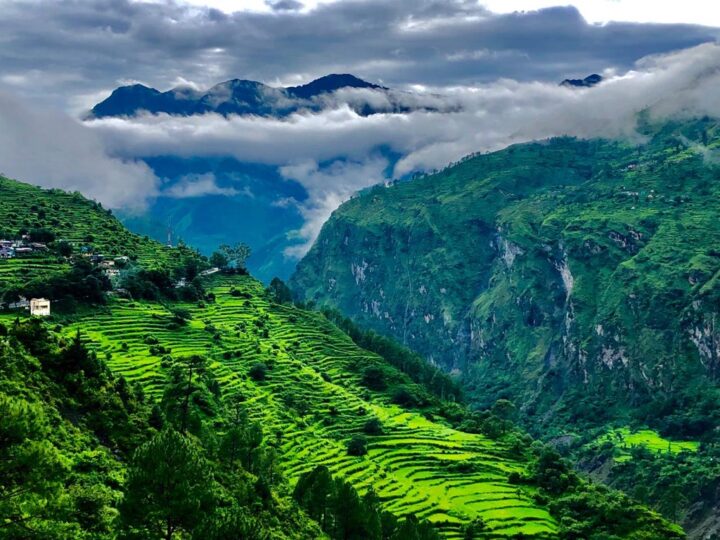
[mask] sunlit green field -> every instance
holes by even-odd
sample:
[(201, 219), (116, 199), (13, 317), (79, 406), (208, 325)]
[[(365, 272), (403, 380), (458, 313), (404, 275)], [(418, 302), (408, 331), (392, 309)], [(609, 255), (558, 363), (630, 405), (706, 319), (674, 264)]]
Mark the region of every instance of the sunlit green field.
[(666, 439), (662, 437), (655, 431), (647, 429), (632, 431), (628, 428), (619, 428), (608, 432), (596, 440), (600, 444), (611, 442), (615, 447), (615, 455), (614, 459), (619, 462), (626, 461), (631, 459), (630, 450), (634, 447), (643, 447), (654, 453), (671, 453), (676, 454), (682, 452), (696, 452), (699, 447), (699, 443), (695, 441), (678, 441)]
[[(211, 368), (226, 395), (243, 394), (252, 417), (261, 422), (267, 435), (280, 441), (282, 465), (291, 482), (320, 463), (328, 466), (332, 472), (348, 478), (361, 492), (373, 487), (389, 510), (401, 515), (413, 514), (437, 523), (447, 538), (460, 538), (462, 524), (480, 515), (492, 529), (490, 537), (505, 538), (520, 534), (540, 538), (552, 538), (557, 526), (547, 510), (534, 503), (531, 490), (507, 483), (509, 472), (524, 472), (524, 464), (511, 458), (505, 446), (479, 435), (464, 433), (389, 403), (388, 396), (363, 389), (354, 368), (372, 359), (372, 354), (359, 348), (320, 315), (268, 302), (258, 281), (244, 277), (217, 277), (211, 288), (218, 300), (203, 308), (191, 303), (186, 306), (194, 316), (185, 327), (172, 327), (170, 311), (158, 304), (114, 299), (108, 307), (98, 309), (64, 328), (68, 336), (79, 329), (115, 372), (133, 381), (141, 381), (149, 394), (157, 398), (162, 391), (166, 372), (159, 355), (152, 355), (146, 338), (152, 336), (175, 357), (201, 353), (212, 360)], [(371, 437), (366, 457), (347, 456), (347, 441), (373, 415), (383, 423), (384, 435)], [(251, 366), (260, 360), (270, 367), (266, 381), (256, 382), (247, 375)], [(298, 402), (307, 404), (306, 413), (298, 413)], [(231, 287), (248, 297), (230, 295)]]

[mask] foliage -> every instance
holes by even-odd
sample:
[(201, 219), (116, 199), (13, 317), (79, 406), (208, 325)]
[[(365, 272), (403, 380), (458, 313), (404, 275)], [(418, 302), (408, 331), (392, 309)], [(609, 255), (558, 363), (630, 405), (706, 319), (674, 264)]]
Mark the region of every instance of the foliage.
[[(23, 502), (22, 528), (9, 536), (26, 538), (28, 526), (41, 538), (231, 538), (241, 533), (250, 538), (319, 538), (320, 530), (287, 495), (304, 474), (323, 463), (339, 478), (333, 480), (336, 504), (329, 510), (331, 533), (345, 538), (360, 533), (372, 538), (415, 539), (462, 535), (472, 516), (482, 516), (491, 535), (519, 534), (541, 538), (556, 535), (561, 526), (548, 507), (554, 496), (536, 500), (537, 486), (504, 481), (511, 471), (527, 479), (534, 463), (522, 450), (528, 444), (507, 424), (496, 440), (451, 427), (476, 419), (459, 403), (446, 402), (428, 392), (423, 373), (431, 373), (403, 351), (394, 356), (397, 366), (362, 348), (320, 314), (275, 302), (260, 284), (240, 272), (226, 271), (202, 278), (203, 302), (186, 298), (176, 282), (200, 279), (194, 255), (183, 261), (178, 250), (174, 264), (154, 265), (130, 258), (121, 273), (136, 277), (139, 290), (157, 288), (161, 301), (128, 295), (110, 296), (104, 306), (83, 306), (50, 322), (0, 312), (0, 393), (17, 403), (10, 409), (23, 411), (24, 401), (41, 409), (51, 429), (38, 428), (38, 439), (58, 450), (59, 475), (46, 471), (46, 485), (23, 484), (32, 501)], [(382, 434), (370, 435), (362, 445), (367, 454), (348, 456), (348, 442), (362, 440), (366, 423), (375, 417), (382, 423)], [(371, 364), (380, 367), (388, 387), (375, 391), (361, 385), (363, 370)], [(260, 382), (247, 375), (251, 367), (263, 363), (270, 375)], [(109, 246), (101, 226), (81, 240)], [(177, 478), (172, 472), (192, 465), (200, 471)], [(662, 535), (666, 522), (652, 522), (652, 531)], [(186, 481), (186, 489), (159, 489)], [(391, 509), (405, 518), (399, 520), (386, 512)], [(161, 258), (165, 250), (148, 244)], [(173, 310), (182, 310), (180, 325)], [(487, 504), (487, 500), (502, 500), (502, 505)], [(358, 505), (374, 510), (357, 512)], [(498, 418), (489, 411), (483, 419)], [(428, 522), (412, 518), (421, 514)]]
[(378, 496), (371, 490), (361, 498), (354, 488), (342, 479), (333, 478), (326, 466), (319, 466), (300, 477), (293, 493), (293, 497), (309, 515), (319, 523), (324, 531), (334, 540), (434, 540), (439, 539), (437, 532), (426, 522), (419, 522), (411, 515), (401, 522), (390, 514), (382, 510)]
[(137, 449), (130, 464), (123, 502), (120, 509), (124, 525), (131, 529), (133, 536), (171, 539), (175, 533), (192, 531), (201, 521), (212, 491), (212, 477), (208, 473), (209, 466), (203, 458), (200, 449), (189, 439), (170, 428), (157, 434)]
[(348, 443), (348, 454), (352, 456), (362, 456), (367, 454), (367, 440), (365, 437), (358, 435), (354, 435)]
[[(567, 449), (585, 467), (634, 494), (633, 482), (679, 458), (662, 455), (654, 466), (642, 458), (636, 472), (624, 464), (609, 475), (602, 447), (594, 456), (576, 452), (596, 431), (628, 427), (649, 428), (672, 441), (683, 440), (718, 445), (720, 414), (720, 364), (718, 328), (720, 289), (719, 165), (712, 157), (720, 147), (720, 123), (711, 117), (656, 123), (641, 114), (637, 126), (643, 141), (578, 140), (565, 137), (512, 146), (497, 152), (473, 155), (438, 173), (367, 190), (340, 207), (326, 223), (318, 239), (289, 282), (299, 299), (350, 316), (358, 325), (392, 337), (447, 370), (461, 372), (466, 398), (474, 408), (484, 410), (500, 399), (515, 403), (519, 420), (534, 435), (549, 441), (585, 440)], [(685, 519), (689, 527), (701, 524), (706, 511), (720, 503), (720, 495), (698, 487), (708, 470), (690, 455), (682, 467), (689, 484), (653, 477), (647, 485), (656, 507), (672, 518)], [(496, 414), (482, 419), (469, 419), (466, 428), (502, 438), (507, 420)], [(691, 486), (679, 497), (680, 485)]]
[[(448, 375), (405, 347), (401, 346), (395, 341), (385, 337), (371, 330), (363, 330), (350, 319), (341, 315), (339, 311), (327, 308), (322, 309), (324, 315), (346, 333), (358, 346), (375, 353), (382, 357), (386, 362), (410, 376), (414, 381), (423, 385), (438, 397), (444, 399), (462, 401), (462, 393), (458, 384)], [(384, 384), (380, 380), (384, 376), (375, 371), (375, 378), (377, 384)], [(375, 384), (373, 381), (365, 381), (371, 384)]]

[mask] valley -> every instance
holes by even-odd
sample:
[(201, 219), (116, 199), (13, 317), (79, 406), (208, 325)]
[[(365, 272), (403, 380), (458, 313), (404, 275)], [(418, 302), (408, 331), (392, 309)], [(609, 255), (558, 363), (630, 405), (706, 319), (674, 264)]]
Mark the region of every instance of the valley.
[[(322, 314), (275, 300), (274, 292), (246, 274), (231, 270), (198, 272), (208, 264), (190, 248), (170, 248), (127, 232), (110, 213), (78, 196), (36, 189), (4, 178), (1, 185), (7, 212), (19, 227), (25, 224), (53, 235), (44, 254), (0, 260), (0, 270), (14, 278), (1, 282), (3, 300), (28, 289), (53, 299), (53, 314), (44, 321), (15, 308), (1, 312), (3, 399), (30, 400), (43, 406), (56, 423), (70, 422), (85, 432), (82, 443), (108, 459), (119, 478), (139, 473), (114, 457), (123, 453), (139, 436), (171, 437), (175, 425), (204, 456), (221, 486), (232, 471), (222, 459), (225, 441), (233, 432), (233, 406), (248, 429), (259, 429), (261, 461), (239, 466), (250, 482), (268, 482), (274, 500), (254, 525), (276, 531), (277, 521), (300, 520), (305, 524), (293, 534), (283, 525), (283, 534), (293, 538), (311, 538), (314, 525), (289, 500), (291, 488), (320, 465), (364, 495), (376, 497), (383, 511), (411, 527), (415, 520), (427, 521), (443, 538), (571, 538), (571, 530), (619, 533), (623, 538), (684, 537), (678, 528), (615, 491), (596, 486), (572, 472), (558, 455), (517, 430), (499, 409), (478, 414), (457, 403), (440, 400), (385, 359), (360, 347)], [(106, 535), (134, 519), (119, 502), (124, 482), (95, 473), (96, 488), (117, 493), (97, 504)], [(57, 532), (64, 528), (90, 534), (73, 517), (48, 507), (24, 517)], [(24, 390), (11, 359), (12, 351), (36, 364), (32, 386)], [(24, 273), (22, 263), (41, 268), (45, 262), (57, 264), (58, 275)], [(110, 258), (130, 260), (117, 277), (105, 281)], [(67, 455), (74, 472), (65, 482), (88, 481), (81, 463)], [(33, 393), (36, 385), (59, 396), (43, 403)], [(100, 389), (108, 405), (82, 405)], [(63, 283), (79, 279), (93, 295), (83, 296), (83, 288), (66, 288)], [(104, 406), (117, 420), (95, 420)], [(68, 441), (53, 437), (55, 451), (64, 452)], [(183, 524), (186, 529), (221, 526), (201, 521), (199, 525)], [(121, 402), (112, 401), (113, 388), (123, 389)], [(135, 429), (119, 420), (130, 413)], [(65, 504), (81, 504), (73, 495)], [(179, 286), (169, 276), (184, 277)], [(97, 289), (87, 288), (94, 279)]]

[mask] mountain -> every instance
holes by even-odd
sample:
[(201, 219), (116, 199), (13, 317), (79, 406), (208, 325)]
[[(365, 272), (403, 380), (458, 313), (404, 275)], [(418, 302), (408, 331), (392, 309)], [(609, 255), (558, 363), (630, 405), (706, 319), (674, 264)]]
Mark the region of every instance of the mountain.
[[(658, 125), (641, 122), (646, 142), (639, 145), (620, 141), (557, 139), (514, 146), (492, 154), (471, 156), (439, 173), (385, 187), (371, 188), (340, 207), (326, 224), (314, 246), (300, 264), (290, 283), (301, 299), (336, 308), (362, 326), (393, 337), (446, 370), (462, 376), (469, 399), (482, 408), (500, 398), (513, 400), (533, 433), (575, 449), (585, 445), (584, 438), (609, 428), (649, 426), (666, 437), (704, 441), (708, 452), (718, 447), (717, 423), (720, 419), (718, 306), (720, 262), (717, 246), (720, 239), (717, 153), (720, 146), (720, 126), (712, 119)], [(684, 493), (685, 503), (667, 504), (669, 514), (680, 516), (699, 500), (699, 514), (717, 517), (717, 496), (701, 488), (708, 477), (698, 461), (692, 483), (689, 474), (675, 485), (660, 472), (674, 470), (663, 457), (634, 472), (624, 465), (626, 486), (653, 483), (659, 494), (671, 484)], [(619, 456), (599, 450), (589, 456), (583, 451), (587, 468), (599, 471)]]
[(286, 93), (291, 96), (301, 99), (311, 99), (319, 95), (327, 93), (331, 93), (344, 88), (363, 88), (375, 90), (387, 90), (387, 88), (364, 81), (350, 74), (331, 74), (301, 86), (292, 87), (286, 88)]
[[(101, 118), (123, 116), (133, 116), (141, 112), (187, 116), (199, 114), (214, 113), (229, 115), (285, 116), (301, 110), (319, 110), (323, 106), (314, 99), (327, 94), (331, 94), (342, 89), (367, 89), (385, 92), (389, 89), (362, 80), (350, 74), (330, 74), (304, 85), (277, 89), (255, 81), (235, 79), (218, 84), (204, 91), (200, 91), (185, 87), (174, 88), (164, 92), (139, 84), (119, 87), (107, 98), (93, 107), (89, 118)], [(365, 115), (389, 111), (377, 109), (366, 104), (356, 110)]]
[(581, 88), (587, 88), (595, 86), (600, 83), (604, 80), (602, 76), (598, 74), (593, 74), (583, 79), (566, 79), (562, 81), (561, 86)]
[[(0, 509), (4, 537), (60, 538), (311, 538), (424, 539), (492, 536), (498, 538), (684, 538), (678, 528), (618, 492), (591, 483), (573, 472), (555, 451), (534, 441), (512, 424), (513, 408), (501, 401), (487, 411), (469, 412), (453, 382), (392, 341), (356, 331), (350, 322), (287, 304), (287, 291), (277, 281), (268, 290), (251, 277), (230, 268), (209, 269), (206, 260), (188, 248), (169, 248), (127, 232), (112, 215), (76, 194), (42, 190), (2, 178), (3, 213), (13, 219), (2, 235), (22, 244), (44, 239), (44, 248), (0, 261), (0, 275), (14, 274), (17, 291), (42, 290), (53, 303), (53, 316), (44, 320), (14, 308), (0, 311)], [(63, 278), (34, 270), (54, 263)]]
[[(169, 229), (176, 242), (179, 238), (210, 255), (218, 245), (244, 241), (252, 247), (254, 253), (248, 263), (255, 276), (267, 283), (275, 276), (288, 279), (297, 261), (284, 255), (286, 250), (301, 243), (302, 239), (292, 235), (305, 224), (299, 208), (307, 197), (307, 192), (300, 184), (283, 176), (278, 168), (260, 163), (241, 162), (229, 156), (189, 156), (158, 155), (146, 156), (142, 159), (162, 181), (162, 190), (142, 213), (122, 211), (118, 214), (124, 224), (136, 232), (166, 243)], [(163, 92), (141, 85), (124, 86), (117, 89), (106, 99), (94, 107), (88, 118), (131, 117), (142, 112), (186, 116), (214, 113), (225, 115), (253, 115), (282, 118), (300, 111), (317, 112), (339, 106), (347, 106), (364, 116), (386, 112), (409, 112), (409, 106), (403, 94), (347, 74), (331, 74), (304, 85), (285, 88), (273, 88), (258, 82), (236, 79), (224, 82), (202, 91), (186, 87), (176, 88)], [(201, 185), (210, 186), (209, 192), (190, 192), (186, 188), (199, 180)], [(370, 91), (383, 93), (383, 100), (378, 100), (351, 91)], [(415, 109), (430, 110), (430, 105), (415, 104)], [(375, 151), (383, 156), (391, 152), (380, 147)], [(333, 160), (319, 167), (332, 167)], [(397, 161), (398, 156), (387, 156)]]

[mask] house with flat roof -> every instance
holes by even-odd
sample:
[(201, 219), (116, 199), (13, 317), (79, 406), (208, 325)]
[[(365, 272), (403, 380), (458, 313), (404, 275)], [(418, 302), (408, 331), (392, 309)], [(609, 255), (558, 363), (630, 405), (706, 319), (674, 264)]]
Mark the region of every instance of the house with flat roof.
[(51, 315), (51, 301), (47, 299), (41, 298), (34, 298), (30, 300), (30, 312), (32, 316), (38, 316), (43, 317)]

